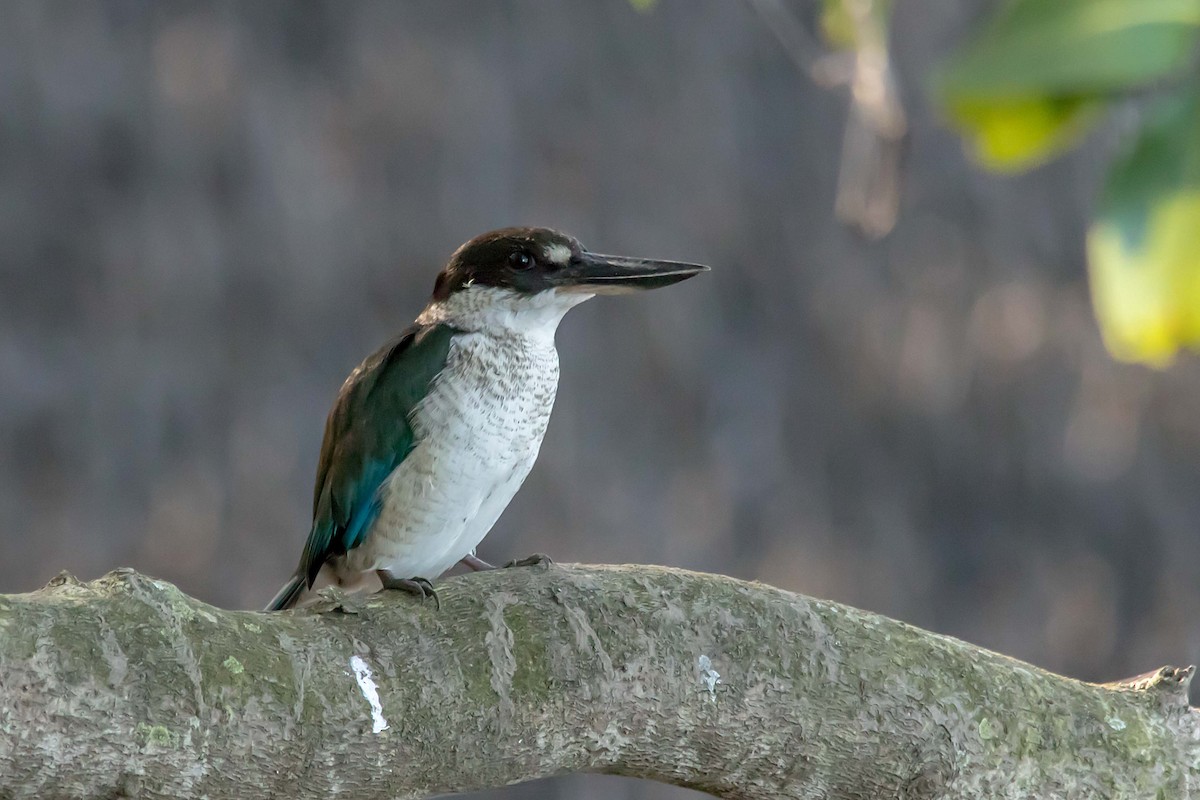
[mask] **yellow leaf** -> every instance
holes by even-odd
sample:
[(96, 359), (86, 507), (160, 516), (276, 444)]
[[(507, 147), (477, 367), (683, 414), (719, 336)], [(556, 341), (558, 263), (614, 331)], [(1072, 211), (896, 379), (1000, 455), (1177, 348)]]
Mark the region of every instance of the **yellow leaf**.
[(1117, 220), (1101, 220), (1094, 224), (1088, 235), (1088, 254), (1094, 307), (1106, 345), (1116, 359), (1138, 361), (1161, 367), (1170, 363), (1181, 347), (1200, 349), (1200, 190), (1178, 193), (1161, 201), (1148, 216), (1140, 241), (1132, 240)]
[(1083, 97), (1056, 97), (1044, 96), (1012, 99), (952, 99), (947, 102), (949, 113), (968, 138), (970, 152), (983, 166), (994, 171), (1009, 172), (1024, 170), (1049, 160), (1076, 142), (1088, 128), (1104, 105), (1098, 99)]
[(1097, 215), (1088, 234), (1088, 256), (1094, 308), (1107, 346), (1116, 358), (1162, 366), (1169, 363), (1180, 348), (1200, 349), (1200, 89), (1185, 88), (1163, 97), (1146, 113), (1146, 120), (1129, 150), (1114, 162)]
[(850, 50), (855, 49), (858, 45), (856, 28), (853, 18), (846, 7), (844, 0), (826, 0), (823, 4), (819, 19), (820, 30), (826, 42), (837, 49)]
[(856, 50), (863, 45), (863, 32), (861, 28), (866, 20), (870, 20), (885, 31), (891, 10), (892, 0), (823, 0), (819, 18), (819, 28), (826, 43), (839, 50)]

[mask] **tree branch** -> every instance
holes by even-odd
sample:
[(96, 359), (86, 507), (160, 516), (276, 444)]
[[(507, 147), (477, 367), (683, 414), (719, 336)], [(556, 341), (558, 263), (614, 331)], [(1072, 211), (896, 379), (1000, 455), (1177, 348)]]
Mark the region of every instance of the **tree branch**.
[(476, 573), (440, 583), (442, 610), (390, 593), (366, 599), (326, 596), (314, 610), (275, 614), (219, 610), (185, 596), (171, 585), (122, 570), (85, 585), (64, 574), (31, 595), (0, 595), (0, 797), (395, 798), (472, 790), (583, 770), (637, 776), (740, 798), (1187, 798), (1200, 784), (1200, 715), (1185, 702), (1192, 669), (1167, 668), (1127, 683), (1095, 685), (1064, 678), (979, 648), (862, 611), (723, 577), (650, 567), (557, 567)]

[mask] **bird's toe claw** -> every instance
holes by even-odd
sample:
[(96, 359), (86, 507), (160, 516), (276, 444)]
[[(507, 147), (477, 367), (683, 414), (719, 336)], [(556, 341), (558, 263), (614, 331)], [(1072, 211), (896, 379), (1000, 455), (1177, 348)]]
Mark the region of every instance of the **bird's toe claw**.
[(522, 567), (537, 567), (548, 568), (554, 565), (554, 561), (547, 555), (543, 553), (536, 553), (524, 558), (511, 560), (505, 564), (505, 568)]
[(472, 571), (488, 571), (496, 569), (495, 566), (479, 558), (472, 552), (465, 556), (459, 562)]
[(422, 577), (404, 578), (399, 578), (385, 571), (380, 571), (379, 575), (384, 589), (402, 591), (415, 596), (423, 600), (431, 598), (435, 601), (435, 608), (440, 609), (440, 599), (430, 580)]

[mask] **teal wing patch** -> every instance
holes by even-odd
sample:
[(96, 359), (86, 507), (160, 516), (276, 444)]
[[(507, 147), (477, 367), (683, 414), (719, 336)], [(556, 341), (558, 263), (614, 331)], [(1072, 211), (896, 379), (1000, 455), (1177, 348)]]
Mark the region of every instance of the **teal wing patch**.
[(411, 327), (361, 363), (346, 380), (327, 419), (319, 461), (313, 501), (313, 524), (297, 570), (311, 586), (321, 566), (329, 559), (362, 545), (381, 509), (379, 490), (383, 482), (411, 451), (415, 445), (410, 416), (444, 366), (452, 337), (461, 331), (446, 325)]

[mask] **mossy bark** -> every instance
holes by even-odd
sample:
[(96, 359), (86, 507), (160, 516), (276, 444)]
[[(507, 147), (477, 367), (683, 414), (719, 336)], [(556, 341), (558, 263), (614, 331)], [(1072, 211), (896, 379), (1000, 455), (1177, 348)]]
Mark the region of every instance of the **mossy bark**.
[(368, 598), (326, 597), (309, 610), (271, 614), (218, 610), (188, 597), (169, 584), (121, 570), (86, 585), (64, 575), (32, 594), (0, 596), (0, 797), (7, 798), (240, 798), (419, 797), (502, 785), (581, 770), (636, 776), (740, 798), (1187, 798), (1200, 789), (1200, 715), (1185, 703), (1191, 669), (1165, 668), (1133, 682), (1089, 685), (869, 613), (727, 578), (651, 567), (554, 566), (473, 574), (440, 583), (441, 609), (392, 592)]

